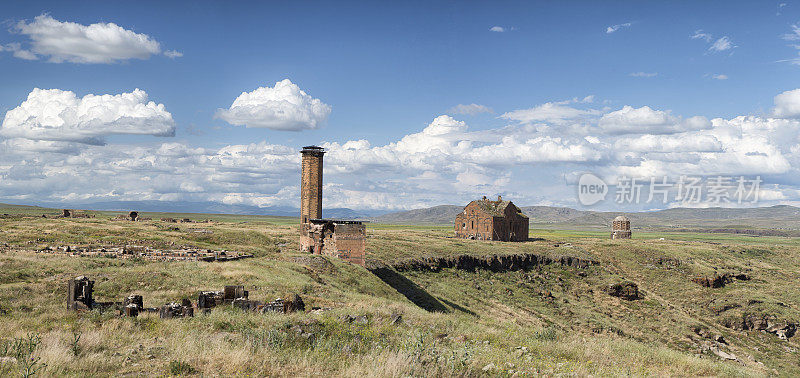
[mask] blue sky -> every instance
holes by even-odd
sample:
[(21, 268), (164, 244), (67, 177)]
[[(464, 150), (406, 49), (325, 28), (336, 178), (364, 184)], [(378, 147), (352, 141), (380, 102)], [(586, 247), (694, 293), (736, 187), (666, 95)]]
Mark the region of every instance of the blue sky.
[[(773, 192), (769, 204), (797, 202), (795, 159), (796, 113), (777, 113), (776, 95), (800, 88), (792, 28), (800, 19), (800, 4), (789, 2), (584, 2), (165, 2), (3, 2), (0, 7), (4, 27), (0, 34), (0, 112), (5, 113), (22, 106), (34, 88), (70, 91), (79, 99), (87, 95), (118, 95), (139, 89), (164, 112), (141, 115), (134, 127), (109, 117), (74, 124), (95, 141), (77, 140), (69, 124), (42, 134), (36, 121), (6, 116), (0, 134), (6, 148), (0, 166), (0, 199), (12, 202), (86, 202), (110, 200), (206, 201), (264, 206), (295, 205), (297, 146), (325, 143), (330, 150), (325, 204), (364, 209), (403, 209), (446, 203), (460, 203), (483, 194), (503, 194), (524, 205), (543, 204), (578, 206), (571, 186), (579, 172), (592, 171), (612, 182), (619, 171), (643, 177), (666, 175), (762, 175)], [(259, 119), (269, 104), (254, 104), (245, 117), (233, 115), (232, 102), (242, 93), (273, 87), (285, 79), (330, 111), (312, 112), (317, 124)], [(151, 45), (120, 45), (112, 39), (71, 40), (50, 29), (56, 23), (116, 25), (123, 31), (150, 39)], [(645, 145), (642, 139), (619, 141), (622, 134), (660, 143), (657, 157), (645, 149), (631, 156), (615, 152), (617, 145)], [(744, 128), (764, 139), (762, 145), (747, 145), (750, 137), (722, 140), (743, 129), (741, 123), (727, 124), (739, 116), (757, 117)], [(642, 120), (614, 117), (627, 106), (642, 110), (635, 116), (661, 118), (657, 126), (642, 133)], [(423, 135), (410, 150), (397, 144), (435, 124), (448, 125), (447, 133)], [(492, 111), (462, 115), (454, 106), (476, 104)], [(106, 51), (108, 61), (83, 61), (87, 50)], [(542, 116), (540, 105), (555, 104), (557, 116)], [(712, 144), (687, 150), (685, 140), (704, 140)], [(692, 117), (704, 117), (706, 123), (695, 127), (681, 124)], [(219, 156), (226, 148), (238, 151), (229, 163)], [(51, 182), (67, 175), (80, 188)], [(509, 142), (505, 138), (528, 144), (531, 151)], [(651, 203), (640, 208), (665, 207)], [(166, 51), (183, 54), (171, 58)]]

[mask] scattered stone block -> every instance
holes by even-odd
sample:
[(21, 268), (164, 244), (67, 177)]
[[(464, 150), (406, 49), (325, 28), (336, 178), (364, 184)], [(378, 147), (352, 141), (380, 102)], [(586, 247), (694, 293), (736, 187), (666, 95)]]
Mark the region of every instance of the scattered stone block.
[(634, 300), (642, 298), (642, 295), (638, 289), (638, 286), (632, 282), (627, 281), (611, 285), (605, 290), (609, 295), (621, 298), (627, 300)]
[(302, 299), (298, 294), (294, 294), (292, 300), (288, 302), (286, 308), (284, 312), (304, 312), (305, 310), (305, 305)]
[(94, 281), (91, 280), (84, 276), (79, 276), (68, 281), (68, 296), (67, 301), (68, 309), (75, 310), (91, 310), (94, 302), (93, 299), (93, 289)]
[(225, 303), (232, 303), (234, 299), (241, 298), (248, 299), (249, 292), (244, 289), (244, 286), (238, 285), (228, 285), (230, 286), (225, 286), (223, 299)]
[(143, 253), (146, 251), (146, 247), (143, 246), (129, 245), (124, 246), (122, 252), (123, 254), (134, 255)]
[(123, 305), (128, 306), (126, 305), (132, 304), (137, 305), (137, 307), (141, 308), (145, 307), (143, 305), (143, 297), (140, 295), (131, 295), (123, 299)]
[(715, 273), (713, 277), (709, 277), (699, 276), (692, 279), (692, 282), (696, 283), (702, 286), (712, 288), (721, 288), (735, 280), (748, 281), (752, 278), (748, 275), (743, 273), (735, 274), (731, 274), (727, 273), (720, 275)]
[(233, 307), (235, 307), (245, 311), (250, 311), (251, 307), (251, 301), (245, 298), (235, 298), (232, 303)]
[(194, 310), (191, 304), (187, 307), (185, 302), (181, 304), (174, 302), (163, 305), (160, 309), (159, 314), (160, 318), (165, 319), (187, 317), (194, 317)]
[(278, 312), (282, 313), (286, 311), (284, 311), (284, 305), (285, 307), (284, 301), (279, 298), (274, 301), (265, 304), (262, 311), (265, 312)]
[(198, 309), (208, 310), (224, 303), (224, 293), (221, 291), (200, 291), (198, 298)]
[(796, 324), (792, 323), (779, 323), (767, 328), (765, 331), (772, 334), (776, 335), (779, 339), (783, 340), (787, 340), (793, 336), (796, 332), (797, 328)]
[(127, 317), (137, 317), (139, 312), (139, 307), (135, 304), (132, 303), (125, 306), (124, 305), (123, 315)]

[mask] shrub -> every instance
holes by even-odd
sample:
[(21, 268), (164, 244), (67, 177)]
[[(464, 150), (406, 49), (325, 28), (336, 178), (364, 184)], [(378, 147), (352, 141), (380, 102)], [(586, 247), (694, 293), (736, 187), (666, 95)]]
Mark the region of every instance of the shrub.
[(196, 372), (196, 371), (191, 365), (187, 363), (182, 361), (172, 360), (169, 364), (169, 370), (170, 374), (176, 376), (192, 374)]

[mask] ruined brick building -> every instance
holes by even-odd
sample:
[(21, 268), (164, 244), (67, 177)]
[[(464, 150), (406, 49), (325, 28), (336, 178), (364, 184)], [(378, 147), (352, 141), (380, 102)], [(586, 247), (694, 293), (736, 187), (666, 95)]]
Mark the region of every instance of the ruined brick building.
[(620, 215), (615, 218), (612, 222), (612, 230), (611, 239), (630, 239), (632, 234), (631, 233), (630, 222), (628, 218), (624, 216)]
[(488, 200), (485, 196), (483, 199), (470, 202), (455, 218), (455, 236), (460, 238), (482, 240), (511, 241), (524, 241), (528, 240), (529, 219), (521, 210), (510, 201), (504, 201), (498, 195), (498, 201)]
[(331, 256), (343, 259), (355, 264), (364, 265), (366, 229), (363, 222), (326, 219), (322, 219), (323, 159), (324, 149), (316, 146), (307, 146), (302, 149), (301, 186), (301, 232), (300, 247), (302, 252)]

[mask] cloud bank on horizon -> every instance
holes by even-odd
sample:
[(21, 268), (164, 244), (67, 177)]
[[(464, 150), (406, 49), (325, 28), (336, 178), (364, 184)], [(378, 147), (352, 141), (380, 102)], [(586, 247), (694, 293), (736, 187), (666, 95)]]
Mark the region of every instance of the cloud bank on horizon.
[[(619, 109), (597, 108), (592, 97), (549, 103), (502, 114), (511, 124), (498, 128), (471, 130), (467, 123), (444, 114), (434, 118), (427, 127), (385, 145), (373, 145), (365, 139), (326, 143), (326, 206), (398, 210), (452, 202), (453, 196), (471, 198), (483, 193), (503, 193), (521, 203), (574, 205), (572, 195), (564, 195), (564, 183), (587, 169), (610, 179), (619, 174), (635, 177), (670, 175), (760, 175), (770, 177), (797, 177), (800, 160), (800, 89), (776, 94), (770, 116), (742, 115), (731, 119), (679, 116), (647, 106), (636, 108), (626, 105)], [(0, 132), (7, 139), (2, 143), (0, 191), (8, 198), (71, 201), (130, 200), (205, 201), (258, 206), (292, 206), (296, 201), (300, 157), (296, 147), (261, 142), (213, 148), (197, 147), (176, 141), (142, 146), (97, 143), (98, 139), (111, 134), (172, 135), (175, 123), (164, 105), (149, 101), (142, 90), (115, 95), (89, 95), (78, 98), (70, 91), (34, 89), (23, 103), (6, 113)], [(286, 90), (263, 87), (239, 97), (246, 116), (266, 114), (269, 126), (279, 122), (296, 127), (297, 121), (315, 113), (304, 114), (294, 107), (323, 108), (320, 114), (327, 115), (331, 108), (304, 93), (287, 79), (275, 85)], [(774, 201), (796, 199), (797, 189), (787, 188), (771, 194)], [(289, 107), (282, 119), (275, 108)], [(541, 175), (517, 176), (520, 170)]]

